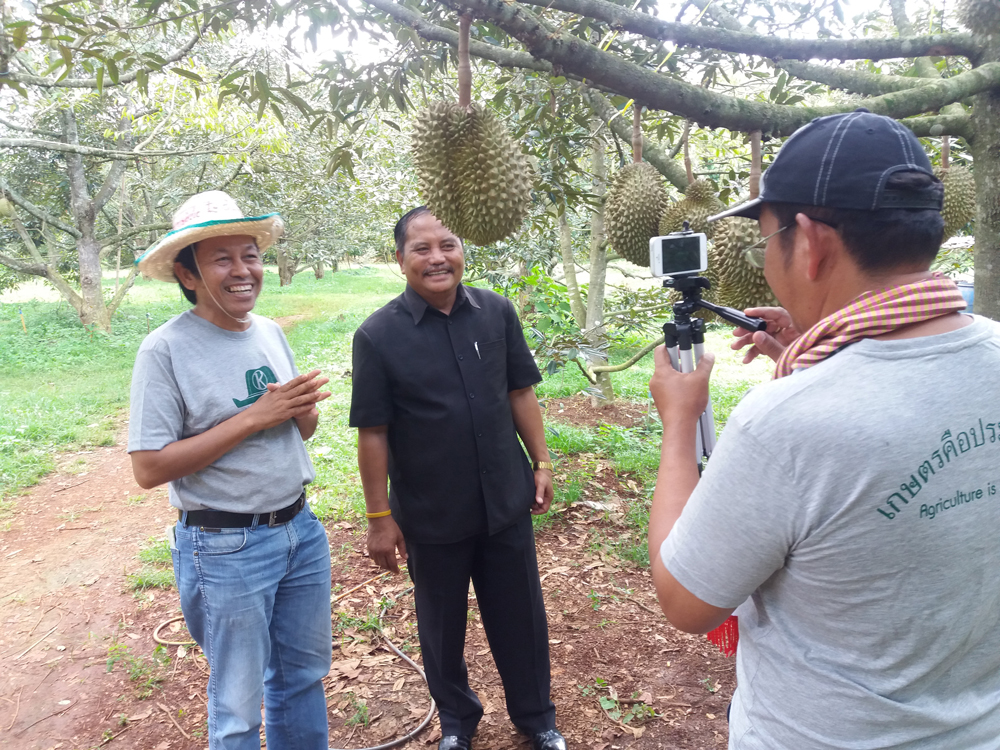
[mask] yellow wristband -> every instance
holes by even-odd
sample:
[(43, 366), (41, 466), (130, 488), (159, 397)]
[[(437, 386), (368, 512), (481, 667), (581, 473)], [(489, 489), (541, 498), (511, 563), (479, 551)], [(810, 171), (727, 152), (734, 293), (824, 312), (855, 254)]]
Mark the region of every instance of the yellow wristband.
[(553, 469), (553, 465), (551, 462), (539, 461), (535, 461), (532, 465), (533, 470), (546, 469), (552, 471)]
[(366, 512), (366, 518), (371, 519), (385, 517), (391, 515), (391, 510), (387, 510), (379, 512), (371, 513)]

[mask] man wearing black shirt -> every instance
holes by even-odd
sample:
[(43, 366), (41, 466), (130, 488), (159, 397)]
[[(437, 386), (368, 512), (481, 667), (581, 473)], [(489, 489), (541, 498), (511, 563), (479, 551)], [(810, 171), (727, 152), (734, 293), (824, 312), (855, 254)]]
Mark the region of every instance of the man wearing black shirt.
[[(504, 686), (508, 711), (518, 729), (531, 736), (534, 750), (566, 750), (565, 741), (555, 728), (555, 709), (551, 699), (547, 624), (538, 572), (530, 514), (546, 513), (552, 500), (552, 477), (541, 414), (532, 386), (541, 379), (510, 301), (490, 291), (462, 286), (464, 255), (461, 241), (423, 206), (401, 217), (395, 228), (397, 259), (408, 283), (404, 293), (370, 316), (354, 335), (351, 426), (359, 428), (359, 465), (367, 509), (369, 554), (380, 567), (398, 572), (397, 554), (407, 565), (414, 587), (421, 650), (431, 693), (438, 705), (443, 736), (438, 750), (468, 750), (483, 709), (469, 685), (464, 655), (469, 580), (473, 581), (483, 625)], [(521, 437), (532, 461), (530, 466), (517, 438)]]

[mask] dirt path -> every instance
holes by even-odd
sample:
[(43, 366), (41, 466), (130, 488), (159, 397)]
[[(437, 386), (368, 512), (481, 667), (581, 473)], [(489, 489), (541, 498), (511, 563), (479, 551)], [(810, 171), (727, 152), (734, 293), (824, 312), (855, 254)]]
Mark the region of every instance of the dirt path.
[[(8, 530), (0, 533), (0, 746), (20, 750), (88, 749), (185, 750), (205, 748), (205, 665), (197, 650), (170, 646), (155, 653), (154, 627), (180, 613), (174, 589), (132, 593), (127, 578), (141, 566), (137, 554), (150, 537), (160, 537), (173, 519), (164, 488), (145, 493), (135, 483), (122, 445), (64, 456), (60, 470), (18, 499)], [(593, 484), (594, 509), (579, 503), (538, 534), (539, 559), (550, 622), (554, 697), (561, 727), (574, 749), (724, 748), (725, 710), (733, 687), (733, 667), (702, 638), (677, 633), (658, 616), (647, 571), (628, 566), (605, 552), (604, 543), (620, 534), (624, 499), (636, 490), (605, 471)], [(387, 618), (386, 633), (417, 659), (413, 605), (406, 578), (381, 578), (334, 602), (335, 664), (327, 683), (332, 747), (357, 748), (377, 744), (415, 727), (426, 711), (427, 697), (421, 679), (386, 650), (369, 626), (386, 601), (395, 600)], [(466, 652), (472, 682), (487, 709), (476, 744), (480, 748), (526, 748), (507, 719), (501, 689), (471, 594), (470, 625)], [(329, 525), (335, 592), (346, 592), (379, 573), (363, 554), (363, 529), (344, 522)], [(627, 716), (639, 698), (657, 712), (655, 719)], [(413, 746), (432, 747), (440, 735), (433, 725)], [(167, 632), (169, 638), (183, 639), (185, 631)]]

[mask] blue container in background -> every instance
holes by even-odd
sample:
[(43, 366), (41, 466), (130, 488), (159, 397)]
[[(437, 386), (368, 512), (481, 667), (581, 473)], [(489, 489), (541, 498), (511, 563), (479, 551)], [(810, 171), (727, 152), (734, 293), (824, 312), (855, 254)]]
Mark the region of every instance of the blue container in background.
[(967, 310), (971, 312), (973, 308), (974, 296), (974, 286), (973, 282), (959, 281), (956, 283), (961, 293), (967, 304)]

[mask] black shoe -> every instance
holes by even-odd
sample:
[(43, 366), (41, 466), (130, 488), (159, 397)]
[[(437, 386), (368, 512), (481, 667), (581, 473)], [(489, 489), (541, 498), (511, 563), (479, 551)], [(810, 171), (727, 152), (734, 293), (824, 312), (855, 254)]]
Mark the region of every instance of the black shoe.
[(564, 738), (558, 730), (552, 729), (532, 735), (531, 739), (532, 745), (532, 750), (567, 750), (567, 746)]
[[(472, 735), (450, 735), (442, 737), (438, 746), (438, 750), (471, 750), (472, 744)], [(551, 746), (554, 748), (557, 746)]]

